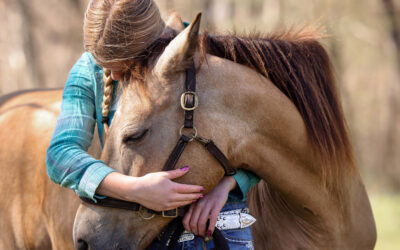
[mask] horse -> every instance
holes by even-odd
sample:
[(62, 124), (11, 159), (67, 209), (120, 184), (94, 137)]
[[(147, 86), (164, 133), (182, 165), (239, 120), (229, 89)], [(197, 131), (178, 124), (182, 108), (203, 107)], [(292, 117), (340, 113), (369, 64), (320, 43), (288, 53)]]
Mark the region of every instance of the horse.
[[(47, 175), (45, 162), (46, 150), (49, 144), (60, 109), (62, 94), (62, 89), (36, 89), (16, 92), (0, 97), (0, 124), (2, 128), (0, 132), (0, 192), (1, 196), (0, 203), (0, 249), (73, 249), (72, 234), (73, 219), (80, 202), (74, 193), (51, 182)], [(89, 151), (94, 157), (99, 157), (100, 147), (99, 137), (95, 135)]]
[[(263, 179), (249, 194), (249, 208), (258, 221), (252, 226), (256, 249), (372, 249), (376, 240), (376, 230), (368, 197), (352, 158), (351, 147), (338, 97), (328, 56), (318, 41), (319, 33), (307, 29), (262, 37), (251, 37), (199, 35), (200, 15), (189, 27), (183, 30), (180, 19), (176, 18), (170, 25), (180, 32), (167, 41), (161, 41), (147, 57), (130, 74), (102, 151), (95, 141), (93, 154), (121, 173), (140, 176), (150, 172), (159, 171), (176, 141), (183, 117), (178, 98), (183, 91), (184, 71), (194, 61), (196, 65), (199, 103), (194, 120), (199, 134), (215, 141), (234, 167), (248, 169)], [(100, 207), (80, 202), (74, 193), (52, 184), (46, 174), (45, 155), (60, 108), (62, 90), (36, 90), (11, 94), (0, 99), (0, 170), (2, 174), (0, 178), (0, 218), (0, 249), (69, 249), (87, 246), (91, 249), (145, 249), (172, 219), (157, 216), (146, 221), (136, 213), (119, 209)], [(191, 170), (179, 182), (203, 185), (209, 192), (225, 174), (217, 161), (199, 144), (190, 143), (177, 165), (191, 165)]]
[[(256, 247), (260, 249), (373, 249), (376, 237), (375, 226), (367, 194), (353, 159), (351, 145), (335, 85), (332, 67), (327, 53), (318, 41), (319, 35), (316, 30), (306, 29), (262, 37), (223, 36), (203, 34), (199, 35), (200, 13), (191, 24), (177, 35), (165, 36), (157, 41), (145, 53), (142, 60), (137, 60), (125, 77), (122, 94), (100, 158), (111, 167), (126, 175), (141, 176), (161, 169), (177, 141), (184, 116), (181, 107), (180, 96), (184, 92), (185, 70), (195, 63), (198, 103), (194, 118), (195, 130), (183, 132), (189, 136), (194, 134), (212, 139), (235, 168), (244, 168), (258, 175), (262, 180), (250, 195), (250, 209), (259, 221), (253, 229)], [(84, 203), (79, 206), (74, 223), (73, 233), (75, 245), (78, 249), (145, 249), (169, 222), (171, 218), (156, 216), (149, 220), (132, 211)], [(201, 185), (209, 192), (225, 174), (217, 161), (198, 143), (189, 143), (178, 162), (178, 166), (191, 165), (191, 171), (177, 181)], [(183, 22), (178, 18), (175, 27)]]

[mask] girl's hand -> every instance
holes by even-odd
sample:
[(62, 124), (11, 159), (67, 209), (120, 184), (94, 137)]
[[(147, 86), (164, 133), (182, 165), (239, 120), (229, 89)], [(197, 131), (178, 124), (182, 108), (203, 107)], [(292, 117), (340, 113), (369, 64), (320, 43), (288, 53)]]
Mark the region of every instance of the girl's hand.
[(219, 213), (226, 202), (228, 197), (229, 192), (236, 187), (236, 183), (235, 179), (231, 176), (225, 176), (221, 181), (215, 188), (202, 198), (195, 203), (191, 205), (188, 211), (185, 215), (183, 220), (183, 224), (186, 230), (192, 232), (197, 235), (205, 237), (206, 233), (206, 225), (208, 220), (210, 220), (209, 225), (207, 229), (207, 236), (211, 236), (213, 233)]
[(99, 194), (108, 196), (129, 201), (137, 202), (147, 208), (157, 211), (168, 210), (187, 205), (192, 203), (204, 196), (200, 193), (205, 190), (203, 187), (196, 185), (190, 185), (177, 183), (171, 180), (182, 176), (188, 172), (189, 167), (186, 167), (169, 171), (150, 173), (140, 177), (133, 177), (114, 172), (106, 176), (96, 192)]

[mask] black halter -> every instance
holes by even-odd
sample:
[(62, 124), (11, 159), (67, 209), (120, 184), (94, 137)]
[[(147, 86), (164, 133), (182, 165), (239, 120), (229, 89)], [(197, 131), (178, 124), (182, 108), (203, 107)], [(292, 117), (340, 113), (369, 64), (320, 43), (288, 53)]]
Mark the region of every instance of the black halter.
[[(180, 137), (177, 143), (168, 158), (163, 167), (163, 171), (173, 170), (182, 153), (189, 142), (196, 141), (201, 143), (214, 157), (224, 169), (226, 177), (236, 174), (236, 169), (231, 166), (228, 160), (222, 152), (211, 139), (206, 139), (197, 135), (197, 130), (193, 123), (194, 111), (198, 106), (199, 102), (196, 92), (196, 84), (195, 67), (193, 63), (190, 68), (186, 70), (185, 91), (181, 96), (181, 106), (184, 111), (184, 124), (179, 131)], [(160, 215), (164, 217), (176, 218), (167, 228), (164, 232), (161, 240), (166, 246), (168, 240), (170, 240), (170, 250), (172, 246), (176, 246), (175, 238), (176, 242), (183, 231), (183, 226), (176, 226), (175, 224), (179, 225), (186, 211), (186, 207), (181, 207), (171, 210), (158, 212), (144, 207), (137, 203), (112, 198), (108, 197), (104, 199), (98, 199), (97, 203), (90, 199), (82, 197), (80, 197), (83, 201), (93, 205), (137, 211), (142, 218), (146, 220), (150, 220), (156, 215)], [(217, 227), (213, 234), (219, 239), (221, 235)], [(217, 249), (227, 249), (226, 242)], [(191, 130), (190, 134), (185, 135), (183, 130)], [(174, 226), (174, 229), (167, 229)]]

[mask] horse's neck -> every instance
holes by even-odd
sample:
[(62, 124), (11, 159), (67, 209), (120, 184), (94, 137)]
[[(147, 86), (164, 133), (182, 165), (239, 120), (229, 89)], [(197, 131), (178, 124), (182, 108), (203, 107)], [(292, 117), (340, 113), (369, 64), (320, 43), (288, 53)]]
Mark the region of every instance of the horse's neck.
[[(355, 173), (337, 188), (342, 190), (344, 194), (342, 203), (338, 202), (338, 194), (333, 190), (325, 189), (322, 185), (321, 177), (322, 173), (320, 156), (309, 138), (305, 124), (297, 109), (291, 101), (267, 79), (248, 68), (220, 58), (207, 57), (208, 64), (203, 66), (206, 73), (199, 75), (199, 92), (205, 96), (204, 105), (210, 114), (204, 114), (204, 118), (208, 122), (214, 122), (223, 121), (223, 126), (219, 125), (218, 130), (213, 132), (217, 142), (225, 143), (225, 148), (229, 158), (234, 165), (244, 167), (257, 174), (267, 183), (268, 187), (262, 185), (256, 195), (263, 204), (258, 204), (260, 209), (270, 211), (270, 220), (265, 223), (271, 223), (268, 234), (269, 240), (274, 237), (271, 232), (293, 238), (293, 246), (302, 247), (295, 242), (303, 241), (306, 247), (312, 241), (318, 242), (323, 239), (323, 246), (334, 246), (329, 242), (345, 242), (346, 238), (353, 237), (347, 232), (356, 232), (357, 236), (364, 235), (372, 235), (373, 227), (373, 221), (365, 222), (365, 229), (360, 230), (359, 223), (361, 215), (372, 219), (367, 196), (359, 176)], [(284, 246), (285, 239), (281, 237), (275, 246)], [(364, 210), (358, 213), (356, 204), (364, 204)], [(278, 223), (293, 230), (283, 229), (280, 233)], [(275, 216), (282, 218), (277, 221), (271, 220)], [(303, 233), (307, 231), (309, 235)]]
[[(303, 167), (310, 168), (311, 172), (315, 171), (318, 172), (315, 168), (319, 161), (318, 157), (313, 152), (313, 147), (308, 137), (306, 127), (300, 114), (292, 102), (269, 80), (247, 67), (232, 62), (227, 60), (211, 56), (207, 58), (208, 65), (203, 66), (205, 74), (199, 74), (199, 94), (206, 97), (202, 104), (208, 106), (207, 109), (214, 117), (223, 117), (226, 119), (223, 127), (233, 136), (241, 147), (246, 142), (253, 144), (257, 144), (260, 149), (264, 147), (279, 151), (283, 151), (290, 156), (293, 161), (299, 161), (303, 162)], [(209, 119), (210, 113), (204, 113), (204, 121)], [(241, 152), (237, 148), (238, 157), (246, 152)]]
[(328, 221), (334, 220), (338, 210), (334, 213), (329, 213), (330, 209), (335, 210), (334, 198), (321, 188), (321, 175), (318, 156), (314, 151), (313, 146), (308, 138), (306, 128), (301, 116), (291, 101), (267, 79), (248, 68), (220, 58), (208, 57), (207, 74), (200, 74), (199, 81), (209, 86), (199, 87), (206, 89), (204, 94), (207, 98), (205, 105), (210, 105), (207, 109), (213, 113), (212, 117), (224, 117), (224, 125), (222, 129), (230, 135), (223, 137), (222, 133), (214, 133), (221, 136), (217, 141), (224, 141), (228, 152), (228, 156), (235, 166), (244, 166), (268, 182), (271, 187), (297, 208), (312, 214), (317, 214), (324, 217), (323, 220)]

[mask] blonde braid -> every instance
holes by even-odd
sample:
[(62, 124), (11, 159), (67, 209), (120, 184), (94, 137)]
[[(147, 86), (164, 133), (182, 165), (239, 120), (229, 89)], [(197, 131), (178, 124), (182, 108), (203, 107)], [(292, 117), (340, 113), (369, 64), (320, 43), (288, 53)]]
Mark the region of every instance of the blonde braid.
[(111, 71), (106, 69), (104, 69), (103, 82), (104, 80), (104, 92), (102, 106), (102, 113), (103, 119), (102, 117), (103, 129), (103, 136), (105, 139), (108, 133), (108, 127), (110, 106), (112, 100), (113, 84), (112, 85)]

